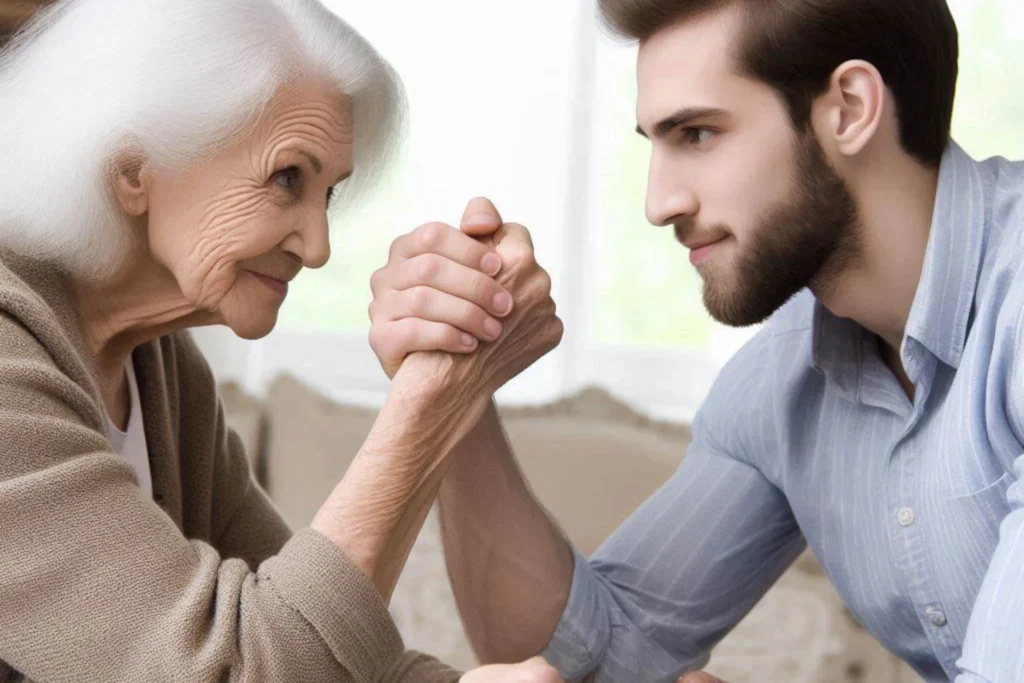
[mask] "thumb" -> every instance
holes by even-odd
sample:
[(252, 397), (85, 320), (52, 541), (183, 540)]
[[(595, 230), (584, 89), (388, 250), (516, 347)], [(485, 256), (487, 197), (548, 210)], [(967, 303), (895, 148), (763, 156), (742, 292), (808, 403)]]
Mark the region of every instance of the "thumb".
[(503, 220), (492, 202), (485, 198), (479, 197), (470, 201), (465, 211), (460, 225), (463, 232), (474, 237), (487, 236), (492, 234), (502, 226)]

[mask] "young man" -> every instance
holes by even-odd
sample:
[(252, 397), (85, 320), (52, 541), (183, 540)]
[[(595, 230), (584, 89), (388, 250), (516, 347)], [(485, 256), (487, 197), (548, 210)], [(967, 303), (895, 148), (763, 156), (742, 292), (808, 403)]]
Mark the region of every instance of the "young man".
[[(600, 0), (604, 19), (618, 32), (640, 41), (638, 123), (653, 145), (647, 207), (650, 222), (672, 228), (704, 280), (704, 301), (715, 318), (730, 325), (768, 324), (723, 370), (693, 425), (694, 439), (682, 468), (589, 561), (573, 552), (522, 481), (493, 409), (464, 442), (440, 494), (449, 568), (469, 635), (485, 660), (518, 661), (540, 651), (569, 679), (630, 682), (665, 681), (703, 666), (713, 645), (733, 627), (809, 544), (852, 611), (869, 631), (931, 682), (994, 683), (1024, 680), (1024, 380), (1024, 166), (999, 159), (976, 163), (949, 139), (957, 69), (957, 31), (944, 0)], [(482, 320), (505, 313), (491, 299), (498, 291), (463, 235), (452, 229), (424, 242), (421, 232), (398, 241), (392, 263), (375, 277), (374, 346), (387, 366), (415, 349), (439, 348), (458, 353), (458, 329), (487, 342)], [(485, 202), (476, 202), (463, 228), (472, 235), (485, 234), (501, 222)]]

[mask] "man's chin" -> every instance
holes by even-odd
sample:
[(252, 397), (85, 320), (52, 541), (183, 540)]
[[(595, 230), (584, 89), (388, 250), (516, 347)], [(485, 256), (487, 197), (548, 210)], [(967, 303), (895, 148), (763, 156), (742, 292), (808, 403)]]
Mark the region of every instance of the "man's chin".
[(759, 300), (754, 298), (757, 293), (747, 293), (746, 298), (739, 292), (723, 292), (706, 283), (703, 294), (703, 301), (706, 309), (710, 316), (720, 324), (734, 328), (745, 328), (763, 323), (785, 304), (789, 297), (776, 301)]

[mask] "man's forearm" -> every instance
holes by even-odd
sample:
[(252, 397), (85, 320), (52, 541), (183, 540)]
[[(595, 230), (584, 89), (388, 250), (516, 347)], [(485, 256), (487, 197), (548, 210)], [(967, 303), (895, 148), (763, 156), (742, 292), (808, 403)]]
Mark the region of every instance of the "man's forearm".
[(470, 640), (478, 656), (486, 663), (517, 662), (538, 654), (551, 638), (568, 599), (573, 573), (573, 553), (563, 535), (531, 493), (518, 468), (492, 402), (476, 427), (453, 451), (449, 470), (441, 487), (440, 506), (445, 553), (457, 602)]

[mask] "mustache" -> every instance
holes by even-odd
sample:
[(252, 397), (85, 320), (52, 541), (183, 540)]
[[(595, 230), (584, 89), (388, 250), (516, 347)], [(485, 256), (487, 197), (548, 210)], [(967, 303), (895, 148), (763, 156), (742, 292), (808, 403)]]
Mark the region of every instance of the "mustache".
[(690, 222), (684, 223), (676, 223), (673, 225), (676, 239), (682, 244), (690, 244), (697, 243), (706, 244), (716, 242), (732, 235), (732, 231), (726, 226), (721, 224), (706, 228), (702, 228), (694, 223)]

